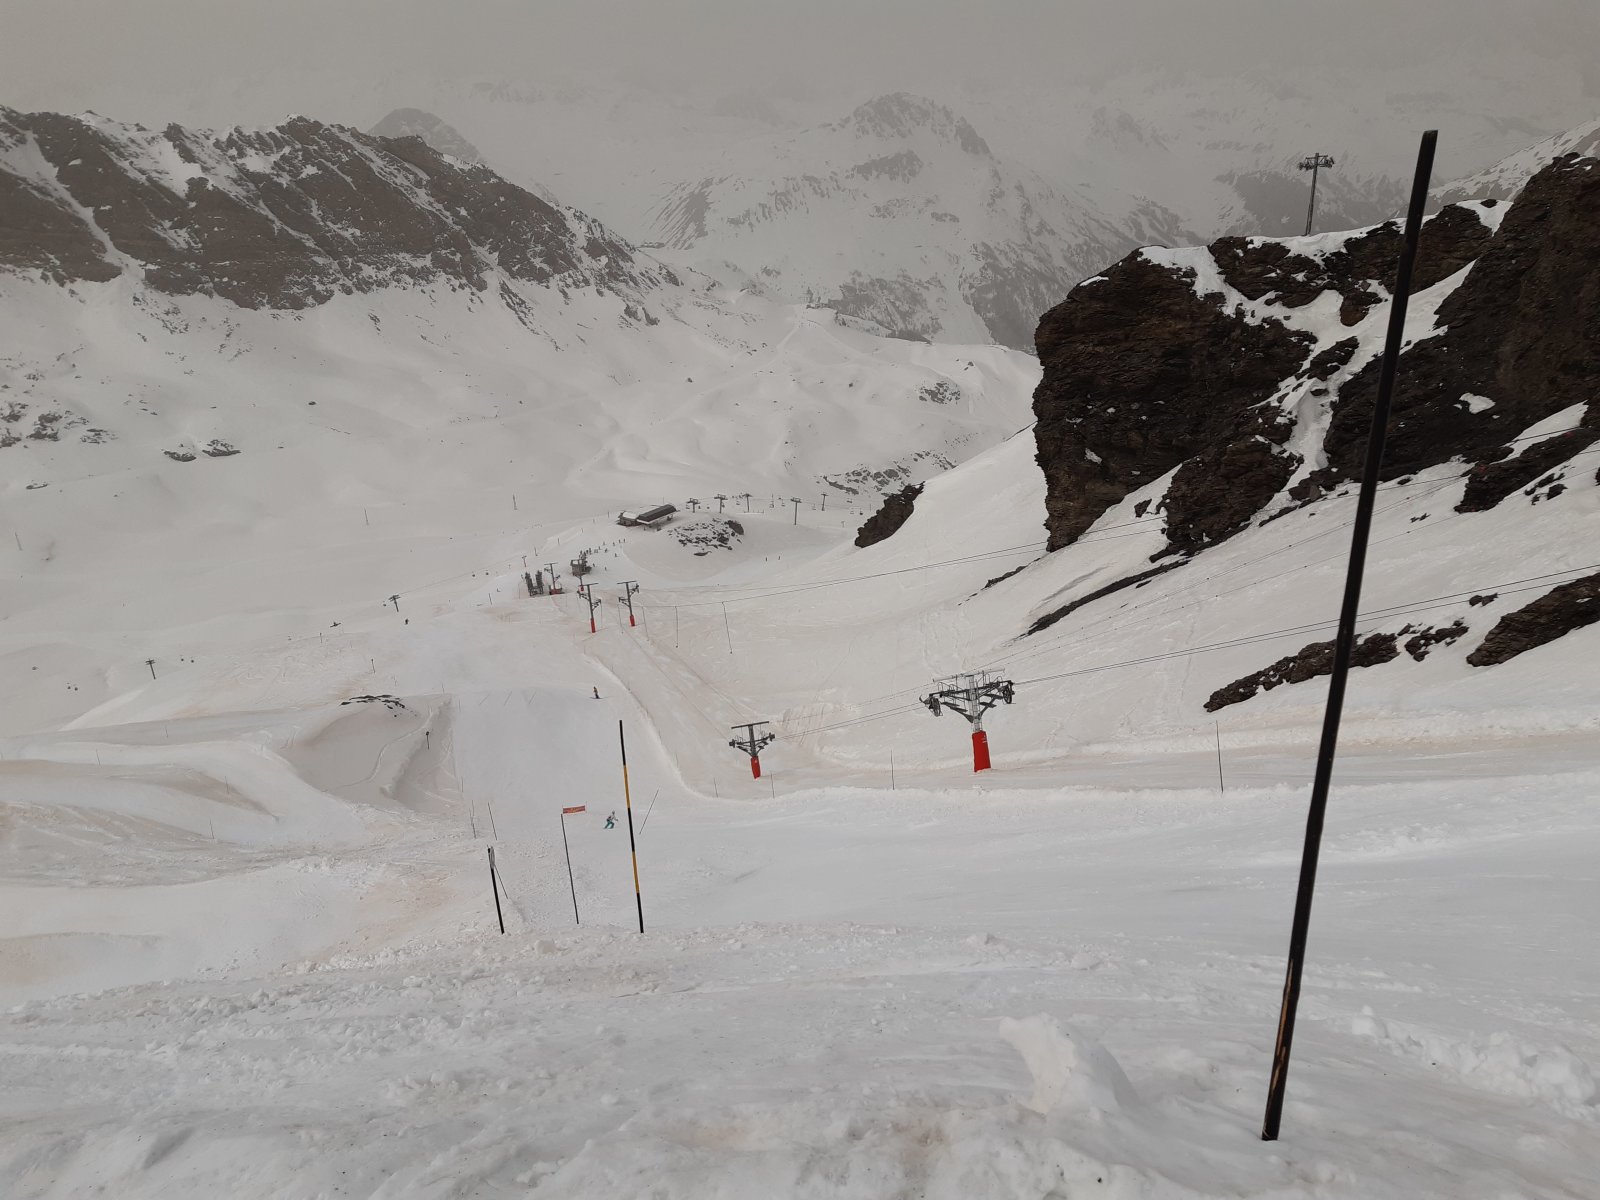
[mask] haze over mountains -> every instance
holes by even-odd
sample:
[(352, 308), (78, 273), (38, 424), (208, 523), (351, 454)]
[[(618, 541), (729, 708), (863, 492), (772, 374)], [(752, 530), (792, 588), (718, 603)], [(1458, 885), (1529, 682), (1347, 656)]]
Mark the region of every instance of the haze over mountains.
[[(1430, 32), (1438, 47), (1399, 68), (1396, 46), (1364, 46), (1362, 54), (1337, 54), (1343, 31), (1315, 52), (1240, 64), (1241, 47), (1154, 67), (1099, 25), (1106, 61), (1089, 66), (1090, 44), (1063, 47), (1075, 69), (1014, 77), (977, 69), (990, 47), (978, 44), (966, 71), (937, 58), (892, 60), (842, 78), (778, 69), (756, 84), (748, 62), (695, 73), (681, 55), (652, 75), (622, 61), (639, 30), (618, 29), (610, 69), (580, 73), (557, 64), (533, 74), (495, 73), (488, 58), (472, 71), (446, 72), (435, 62), (384, 79), (318, 69), (312, 54), (261, 71), (188, 82), (129, 104), (130, 85), (112, 74), (85, 83), (70, 111), (93, 106), (120, 118), (224, 128), (236, 122), (276, 124), (291, 110), (386, 133), (438, 129), (437, 149), (482, 154), (496, 171), (526, 189), (573, 204), (637, 243), (661, 243), (664, 257), (788, 302), (822, 301), (895, 334), (958, 341), (985, 340), (1029, 350), (1028, 311), (1141, 243), (1186, 244), (1231, 234), (1289, 235), (1303, 228), (1307, 179), (1294, 165), (1315, 150), (1338, 160), (1321, 178), (1318, 225), (1329, 230), (1368, 225), (1397, 212), (1416, 130), (1445, 126), (1440, 179), (1476, 172), (1548, 135), (1593, 118), (1600, 94), (1579, 64), (1531, 44), (1504, 44), (1482, 62), (1464, 50), (1457, 25)], [(966, 126), (987, 151), (979, 171), (939, 129)], [(907, 97), (907, 119), (863, 124), (852, 114), (894, 106)], [(898, 35), (908, 45), (927, 40), (920, 26)], [(862, 15), (866, 43), (885, 34)], [(1196, 44), (1213, 44), (1216, 30), (1201, 30)], [(898, 162), (899, 177), (871, 165)]]

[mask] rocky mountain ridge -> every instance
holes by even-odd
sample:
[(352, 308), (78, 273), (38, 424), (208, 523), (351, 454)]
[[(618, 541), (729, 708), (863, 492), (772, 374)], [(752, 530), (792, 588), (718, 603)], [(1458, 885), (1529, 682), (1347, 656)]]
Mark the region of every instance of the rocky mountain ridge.
[(636, 299), (676, 277), (591, 219), (514, 186), (487, 168), (447, 158), (417, 137), (381, 138), (299, 116), (271, 129), (214, 134), (172, 126), (157, 132), (100, 118), (0, 109), (0, 203), (11, 217), (0, 230), (0, 270), (35, 272), (61, 283), (130, 277), (161, 293), (214, 295), (245, 308), (300, 309), (324, 303), (334, 295), (369, 292), (396, 284), (486, 290), (496, 278), (559, 288), (591, 288)]
[[(1142, 249), (1078, 288), (1042, 318), (1036, 334), (1043, 375), (1034, 399), (1037, 460), (1044, 473), (1050, 550), (1071, 546), (1113, 511), (1159, 527), (1167, 543), (1144, 566), (1039, 615), (1032, 630), (1047, 628), (1084, 605), (1184, 564), (1245, 530), (1277, 520), (1336, 493), (1346, 495), (1362, 468), (1402, 234), (1397, 222), (1352, 232), (1291, 239), (1225, 238), (1199, 249)], [(1520, 494), (1531, 510), (1579, 487), (1578, 511), (1588, 502), (1600, 435), (1600, 159), (1569, 153), (1542, 169), (1511, 202), (1489, 199), (1448, 205), (1425, 221), (1381, 476), (1385, 489), (1454, 490), (1453, 516), (1475, 520)], [(1501, 622), (1466, 662), (1490, 665), (1597, 620), (1596, 576), (1577, 580), (1513, 613), (1491, 612)], [(1392, 661), (1402, 649), (1417, 662), (1475, 626), (1464, 592), (1453, 624), (1414, 623), (1373, 633), (1363, 644), (1363, 665)], [(1332, 643), (1317, 642), (1215, 692), (1208, 709), (1239, 703), (1263, 690), (1327, 673)], [(1544, 520), (1522, 517), (1522, 539), (1537, 544)], [(1574, 550), (1580, 564), (1594, 561), (1593, 545)]]
[[(1284, 240), (1226, 238), (1197, 250), (1144, 249), (1080, 286), (1041, 319), (1036, 342), (1045, 373), (1035, 395), (1039, 462), (1049, 481), (1049, 527), (1052, 549), (1075, 541), (1112, 502), (1171, 474), (1154, 510), (1163, 514), (1172, 551), (1192, 552), (1231, 534), (1257, 516), (1313, 498), (1358, 474), (1388, 311), (1385, 297), (1401, 245), (1398, 226), (1390, 223), (1354, 233)], [(1600, 372), (1600, 161), (1570, 155), (1545, 168), (1510, 205), (1493, 200), (1448, 206), (1427, 221), (1420, 250), (1409, 342), (1403, 361), (1384, 471), (1389, 480), (1457, 458), (1468, 468), (1509, 458), (1508, 441), (1552, 414), (1585, 404), (1584, 427), (1595, 423), (1593, 400)]]

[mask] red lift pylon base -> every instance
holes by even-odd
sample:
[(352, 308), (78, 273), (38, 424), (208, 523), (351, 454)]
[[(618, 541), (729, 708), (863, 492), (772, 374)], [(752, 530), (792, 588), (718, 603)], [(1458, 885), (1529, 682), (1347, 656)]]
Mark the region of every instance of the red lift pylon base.
[(991, 761), (986, 731), (980, 729), (974, 731), (972, 736), (974, 767), (974, 772), (980, 772), (991, 768)]
[(759, 757), (751, 756), (750, 763), (752, 778), (757, 779), (761, 778), (761, 769)]

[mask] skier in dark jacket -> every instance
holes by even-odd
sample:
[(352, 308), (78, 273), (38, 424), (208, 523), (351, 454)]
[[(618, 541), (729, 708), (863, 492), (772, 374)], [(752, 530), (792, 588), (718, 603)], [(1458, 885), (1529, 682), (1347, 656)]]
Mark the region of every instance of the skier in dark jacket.
[(615, 815), (614, 811), (608, 815), (605, 822), (604, 828), (608, 830), (614, 828), (616, 823)]

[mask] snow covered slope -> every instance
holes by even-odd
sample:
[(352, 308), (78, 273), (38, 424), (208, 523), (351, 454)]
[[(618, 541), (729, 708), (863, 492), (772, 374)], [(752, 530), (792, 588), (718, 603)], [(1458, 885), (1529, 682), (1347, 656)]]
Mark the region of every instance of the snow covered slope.
[[(549, 1196), (1104, 1197), (1564, 1198), (1593, 1195), (1599, 1102), (1592, 919), (1600, 623), (1520, 627), (1521, 652), (1488, 666), (1472, 661), (1513, 615), (1600, 570), (1594, 452), (1566, 440), (1594, 406), (1550, 403), (1590, 378), (1593, 178), (1570, 167), (1530, 189), (1544, 223), (1505, 205), (1460, 207), (1435, 217), (1424, 288), (1414, 299), (1406, 420), (1454, 439), (1397, 438), (1404, 468), (1381, 490), (1362, 633), (1394, 636), (1400, 651), (1353, 674), (1282, 1142), (1257, 1139), (1322, 688), (1287, 678), (1209, 712), (1214, 696), (1330, 631), (1351, 513), (1344, 428), (1382, 311), (1391, 231), (1139, 253), (1087, 285), (1047, 324), (1040, 417), (1087, 416), (1076, 466), (1020, 426), (1039, 371), (1020, 354), (872, 339), (817, 311), (682, 285), (532, 284), (483, 265), (485, 284), (384, 285), (285, 310), (141, 288), (131, 267), (103, 282), (6, 277), (6, 383), (22, 405), (3, 504), (0, 731), (0, 1005), (0, 1193), (20, 1197)], [(975, 430), (893, 536), (864, 550), (819, 474), (954, 439)], [(989, 667), (1016, 681), (1015, 702), (989, 714), (995, 770), (971, 773), (966, 724), (918, 704), (939, 674)], [(589, 551), (597, 611), (573, 592), (530, 598), (523, 572)], [(616, 507), (689, 492), (712, 505), (659, 531), (616, 526)], [(1211, 456), (1243, 511), (1183, 501), (1183, 466)], [(754, 781), (728, 727), (757, 719), (779, 733)], [(1162, 371), (1178, 355), (1201, 379), (1198, 432), (1159, 408), (1192, 406)], [(1136, 299), (1173, 340), (1117, 349)], [(1088, 509), (1047, 504), (1070, 470), (1094, 488)], [(1294, 422), (1283, 443), (1247, 428), (1264, 411)], [(1104, 357), (1099, 405), (1069, 383)], [(1118, 458), (1145, 425), (1147, 463)], [(618, 771), (618, 721), (626, 732), (631, 794)], [(485, 847), (496, 848), (500, 935)]]
[[(416, 141), (389, 142), (305, 121), (264, 133), (211, 136), (12, 114), (3, 182), (31, 218), (1, 247), (0, 301), (11, 334), (0, 367), (0, 450), (16, 583), (43, 628), (13, 613), (3, 641), (31, 683), (37, 667), (69, 673), (12, 711), (29, 728), (82, 708), (122, 669), (97, 653), (55, 658), (52, 602), (78, 591), (71, 577), (137, 535), (195, 547), (196, 521), (226, 536), (307, 549), (321, 540), (304, 529), (351, 520), (444, 537), (439, 513), (492, 500), (493, 511), (583, 513), (723, 491), (862, 501), (954, 464), (1023, 425), (1035, 364), (995, 347), (930, 347), (877, 338), (839, 326), (831, 310), (784, 307), (680, 277), (576, 212), (551, 206), (480, 168), (451, 163)], [(188, 641), (202, 608), (167, 622), (153, 593), (147, 619)], [(181, 562), (204, 575), (211, 562), (181, 553), (145, 559), (162, 580)], [(273, 167), (255, 157), (262, 146), (276, 147)], [(365, 179), (360, 189), (326, 180)]]
[(1512, 199), (1519, 193), (1529, 180), (1555, 160), (1567, 154), (1593, 157), (1600, 149), (1600, 119), (1554, 135), (1504, 158), (1488, 168), (1435, 189), (1435, 197), (1445, 203), (1477, 198)]

